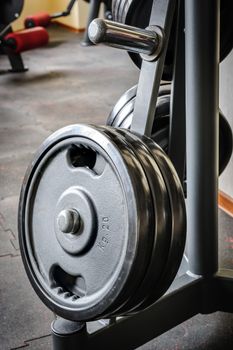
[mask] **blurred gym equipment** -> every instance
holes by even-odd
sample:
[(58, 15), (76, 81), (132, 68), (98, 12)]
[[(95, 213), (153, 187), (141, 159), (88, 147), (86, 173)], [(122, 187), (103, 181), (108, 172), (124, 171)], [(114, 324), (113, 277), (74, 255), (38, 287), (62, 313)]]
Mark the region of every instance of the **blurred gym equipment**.
[(65, 11), (60, 12), (52, 14), (49, 14), (45, 12), (36, 14), (34, 15), (27, 16), (24, 21), (25, 28), (32, 28), (38, 26), (46, 27), (49, 26), (49, 25), (53, 19), (62, 18), (60, 17), (65, 17), (69, 16), (76, 1), (77, 0), (71, 0), (68, 5)]
[(49, 37), (47, 32), (44, 28), (40, 27), (14, 32), (13, 31), (11, 26), (13, 21), (17, 19), (20, 15), (22, 10), (24, 1), (22, 0), (19, 1), (15, 0), (3, 0), (0, 5), (0, 53), (7, 56), (11, 65), (11, 70), (9, 71), (15, 73), (24, 72), (28, 70), (24, 65), (22, 58), (20, 54), (25, 51), (37, 48), (45, 45), (48, 43)]

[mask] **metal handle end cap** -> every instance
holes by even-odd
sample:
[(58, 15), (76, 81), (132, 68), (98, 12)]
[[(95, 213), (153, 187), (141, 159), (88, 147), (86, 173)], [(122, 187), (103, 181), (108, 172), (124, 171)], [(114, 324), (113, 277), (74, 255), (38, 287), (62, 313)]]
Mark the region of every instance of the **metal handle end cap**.
[(90, 24), (88, 30), (88, 35), (90, 40), (95, 44), (101, 43), (103, 41), (106, 31), (106, 27), (105, 22), (101, 19), (97, 18), (99, 19), (94, 19)]

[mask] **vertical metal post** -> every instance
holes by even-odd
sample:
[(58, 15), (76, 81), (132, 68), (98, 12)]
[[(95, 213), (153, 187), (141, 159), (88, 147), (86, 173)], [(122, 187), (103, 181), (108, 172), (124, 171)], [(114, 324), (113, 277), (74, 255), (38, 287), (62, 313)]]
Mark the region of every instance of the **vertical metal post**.
[(193, 274), (208, 276), (214, 274), (218, 268), (218, 209), (217, 202), (218, 180), (218, 91), (219, 87), (218, 83), (219, 43), (219, 24), (220, 0), (185, 0), (185, 9), (186, 83), (187, 149), (187, 204), (188, 226), (188, 247), (189, 269)]
[(184, 23), (184, 0), (179, 0), (177, 10), (177, 31), (174, 66), (173, 73), (172, 89), (170, 107), (170, 121), (169, 144), (168, 154), (175, 167), (182, 184), (184, 181), (185, 167), (186, 145), (185, 110), (185, 46)]
[(12, 68), (9, 71), (13, 73), (19, 73), (28, 71), (28, 68), (24, 66), (23, 60), (20, 54), (16, 53), (12, 53), (8, 50), (5, 50), (6, 54), (7, 55)]
[(93, 20), (98, 17), (100, 9), (100, 7), (102, 0), (90, 0), (88, 18), (86, 28), (83, 39), (81, 43), (84, 46), (89, 46), (94, 44), (90, 41), (88, 34), (88, 28), (90, 24), (92, 21)]

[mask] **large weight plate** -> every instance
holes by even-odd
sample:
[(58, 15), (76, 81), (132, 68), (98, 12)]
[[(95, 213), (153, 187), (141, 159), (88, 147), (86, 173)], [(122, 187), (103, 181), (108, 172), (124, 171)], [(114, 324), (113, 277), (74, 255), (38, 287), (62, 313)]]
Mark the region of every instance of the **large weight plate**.
[(20, 15), (22, 11), (24, 3), (24, 0), (2, 0), (0, 3), (0, 23), (6, 25), (10, 24), (12, 22), (17, 19)]
[[(21, 191), (19, 210), (19, 237), (22, 256), (29, 279), (37, 293), (47, 306), (60, 316), (73, 320), (89, 320), (107, 316), (109, 308), (116, 308), (125, 290), (130, 294), (139, 285), (150, 255), (152, 237), (148, 233), (153, 227), (151, 220), (151, 196), (148, 182), (142, 168), (134, 154), (121, 143), (121, 150), (111, 138), (94, 127), (83, 125), (75, 125), (61, 129), (43, 143), (28, 170)], [(79, 229), (71, 232), (70, 221), (67, 227), (67, 210), (70, 217), (73, 212), (81, 214)]]
[[(142, 28), (146, 28), (148, 26), (152, 4), (152, 0), (112, 0), (112, 7), (113, 17), (115, 21)], [(222, 61), (229, 54), (232, 49), (233, 45), (233, 27), (232, 22), (233, 6), (233, 2), (228, 0), (221, 0), (220, 5), (221, 9), (220, 16), (220, 60)], [(172, 80), (172, 73), (174, 57), (175, 29), (176, 25), (174, 21), (169, 41), (167, 54), (166, 56), (163, 77), (166, 80)], [(141, 57), (137, 54), (133, 53), (129, 53), (130, 56), (134, 63), (139, 67), (141, 66)]]

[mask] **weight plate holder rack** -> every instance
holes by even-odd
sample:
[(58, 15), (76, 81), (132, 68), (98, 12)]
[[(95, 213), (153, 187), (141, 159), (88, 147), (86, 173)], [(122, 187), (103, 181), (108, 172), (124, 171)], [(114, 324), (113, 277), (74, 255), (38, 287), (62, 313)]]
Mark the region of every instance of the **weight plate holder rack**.
[[(185, 114), (187, 129), (187, 219), (189, 272), (175, 279), (165, 295), (146, 309), (143, 307), (151, 304), (142, 293), (138, 307), (142, 306), (142, 311), (133, 313), (129, 316), (111, 320), (107, 327), (89, 335), (80, 315), (80, 322), (58, 318), (52, 323), (53, 346), (54, 350), (77, 349), (134, 349), (198, 313), (211, 313), (217, 311), (233, 312), (232, 300), (233, 290), (233, 271), (218, 269), (218, 205), (217, 201), (218, 185), (218, 97), (219, 27), (219, 0), (184, 0), (185, 15), (182, 16), (183, 1), (179, 2), (180, 16), (176, 46), (176, 57), (173, 75), (170, 132), (168, 152), (180, 178), (184, 176)], [(120, 158), (122, 162), (124, 152), (132, 152), (134, 148), (141, 152), (140, 161), (142, 169), (143, 150), (151, 160), (154, 143), (150, 144), (146, 136), (150, 136), (154, 117), (158, 92), (163, 69), (166, 47), (176, 3), (172, 0), (153, 0), (149, 29), (137, 31), (137, 28), (131, 28), (126, 38), (128, 27), (107, 21), (94, 23), (94, 37), (111, 45), (141, 53), (143, 58), (132, 122), (131, 131), (141, 136), (126, 135), (128, 131), (122, 131), (122, 136), (115, 131), (106, 127), (102, 129), (96, 128), (82, 129), (81, 136), (94, 134), (102, 135), (102, 142), (108, 137), (124, 149)], [(84, 213), (80, 215), (81, 221), (78, 213), (64, 211), (63, 200), (66, 201), (66, 196), (77, 196), (86, 203), (86, 215), (95, 217), (95, 213), (85, 193), (77, 193), (75, 188), (73, 193), (66, 193), (58, 204), (58, 219), (56, 223), (61, 231), (69, 235), (81, 228)], [(71, 287), (81, 295), (90, 285), (80, 278), (80, 281), (71, 281)], [(165, 266), (161, 279), (161, 292), (166, 289), (167, 274), (172, 274)], [(109, 166), (109, 173), (122, 192), (124, 187)], [(92, 143), (82, 141), (87, 153), (98, 145), (93, 145), (93, 136)], [(163, 50), (155, 53), (160, 35), (162, 35)], [(75, 167), (76, 158), (70, 150), (68, 154), (71, 162)], [(103, 161), (97, 162), (97, 172), (103, 170)], [(66, 246), (66, 242), (61, 241), (65, 250), (73, 249), (73, 244)], [(66, 221), (67, 216), (72, 216), (72, 228)], [(122, 309), (130, 310), (130, 297), (129, 304), (121, 305)], [(52, 162), (49, 161), (51, 174), (55, 176)], [(183, 16), (185, 20), (185, 43), (182, 21)], [(64, 306), (67, 299), (74, 297), (69, 294), (64, 297)], [(90, 155), (89, 168), (95, 166)], [(130, 147), (132, 139), (137, 139), (136, 145)], [(132, 190), (133, 184), (128, 175), (127, 180)], [(154, 199), (147, 200), (148, 210)], [(141, 209), (133, 205), (134, 214)], [(138, 283), (139, 276), (135, 275), (134, 283)], [(147, 185), (152, 180), (153, 172), (148, 179)], [(144, 188), (141, 195), (146, 196), (146, 188)], [(145, 225), (149, 226), (150, 222), (146, 218)], [(56, 283), (56, 272), (52, 271)], [(64, 138), (62, 147), (66, 147)], [(138, 175), (141, 168), (137, 166)], [(102, 29), (99, 34), (99, 24)], [(154, 60), (159, 53), (159, 59)], [(93, 243), (87, 240), (89, 246)], [(59, 163), (59, 156), (55, 161)], [(65, 308), (69, 313), (69, 306)], [(104, 308), (101, 302), (99, 307)], [(109, 164), (114, 164), (113, 159)], [(137, 269), (135, 264), (134, 274)], [(144, 274), (140, 269), (139, 274)]]
[[(168, 152), (169, 134), (170, 108), (171, 88), (171, 84), (167, 84), (160, 85), (157, 101), (156, 108), (152, 130), (151, 137), (165, 152)], [(118, 128), (130, 129), (133, 115), (134, 105), (137, 89), (137, 84), (125, 92), (119, 99), (107, 118), (106, 124), (113, 127)], [(220, 176), (228, 164), (230, 160), (232, 153), (233, 138), (231, 128), (227, 120), (219, 108), (219, 174)]]
[[(142, 28), (144, 28), (148, 25), (149, 21), (150, 12), (152, 3), (152, 0), (112, 0), (112, 7), (113, 19), (114, 21)], [(220, 0), (220, 61), (223, 61), (232, 49), (233, 45), (232, 37), (233, 29), (230, 23), (230, 19), (232, 15), (233, 8), (232, 3), (227, 0)], [(164, 80), (172, 80), (172, 74), (174, 53), (175, 43), (175, 27), (176, 15), (175, 17), (172, 30), (172, 34), (170, 37), (168, 47), (167, 56), (165, 60), (165, 65), (163, 75)], [(129, 52), (130, 57), (139, 68), (141, 64), (141, 59), (139, 54)], [(141, 15), (143, 12), (143, 16)]]

